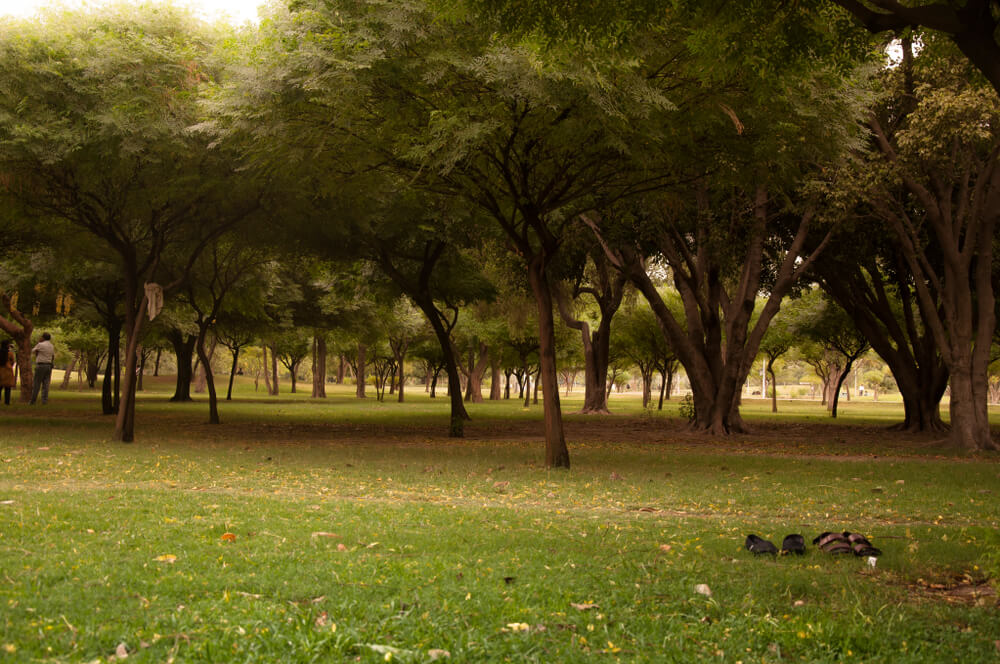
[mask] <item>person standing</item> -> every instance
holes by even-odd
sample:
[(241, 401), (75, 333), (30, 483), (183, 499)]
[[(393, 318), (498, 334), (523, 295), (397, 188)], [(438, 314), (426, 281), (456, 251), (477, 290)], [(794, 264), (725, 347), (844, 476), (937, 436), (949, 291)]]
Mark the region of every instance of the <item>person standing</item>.
[(10, 401), (11, 391), (16, 382), (14, 367), (16, 359), (15, 355), (11, 348), (12, 343), (8, 340), (4, 340), (0, 345), (0, 392), (3, 392), (4, 405), (10, 405)]
[(54, 356), (54, 347), (51, 341), (51, 335), (46, 331), (42, 336), (42, 340), (36, 344), (32, 350), (32, 354), (35, 359), (35, 365), (34, 382), (30, 404), (35, 404), (37, 397), (41, 391), (41, 401), (44, 406), (47, 402)]

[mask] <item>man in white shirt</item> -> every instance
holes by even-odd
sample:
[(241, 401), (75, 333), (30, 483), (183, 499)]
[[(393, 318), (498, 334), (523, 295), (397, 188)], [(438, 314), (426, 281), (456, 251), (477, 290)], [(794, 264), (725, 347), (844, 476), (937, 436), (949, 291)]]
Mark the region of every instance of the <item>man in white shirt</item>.
[(51, 341), (51, 335), (46, 331), (42, 336), (42, 340), (36, 344), (32, 350), (32, 354), (35, 360), (34, 382), (30, 404), (34, 405), (41, 390), (41, 401), (44, 406), (47, 402), (54, 357), (54, 347)]

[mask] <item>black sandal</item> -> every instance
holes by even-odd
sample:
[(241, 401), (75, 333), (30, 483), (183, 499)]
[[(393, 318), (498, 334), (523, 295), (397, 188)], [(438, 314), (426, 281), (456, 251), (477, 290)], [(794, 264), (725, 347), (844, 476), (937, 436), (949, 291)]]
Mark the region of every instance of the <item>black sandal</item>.
[(763, 539), (754, 534), (751, 534), (746, 537), (745, 545), (746, 549), (756, 555), (766, 554), (777, 555), (778, 550), (772, 542)]
[(781, 549), (781, 554), (785, 555), (793, 553), (797, 555), (804, 555), (805, 551), (805, 544), (803, 536), (799, 534), (789, 534), (784, 538)]

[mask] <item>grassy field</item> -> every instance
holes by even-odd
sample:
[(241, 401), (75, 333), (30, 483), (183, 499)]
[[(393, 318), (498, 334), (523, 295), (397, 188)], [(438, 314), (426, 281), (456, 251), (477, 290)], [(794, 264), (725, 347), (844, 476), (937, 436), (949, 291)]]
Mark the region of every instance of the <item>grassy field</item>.
[[(208, 426), (207, 403), (169, 404), (170, 380), (160, 380), (140, 397), (135, 444), (110, 443), (112, 420), (99, 414), (99, 394), (55, 390), (47, 407), (15, 405), (0, 412), (0, 661), (79, 662), (186, 662), (443, 661), (1000, 662), (1000, 616), (993, 582), (1000, 577), (1000, 457), (967, 457), (942, 447), (936, 439), (887, 431), (902, 416), (899, 404), (845, 403), (835, 424), (815, 402), (781, 402), (776, 417), (766, 401), (748, 401), (743, 410), (753, 432), (721, 440), (688, 434), (671, 403), (663, 414), (643, 412), (636, 395), (613, 395), (611, 417), (572, 415), (580, 401), (564, 397), (572, 470), (544, 469), (540, 408), (509, 402), (473, 404), (465, 440), (446, 439), (447, 402), (412, 388), (408, 403), (357, 401), (348, 388), (334, 388), (326, 401), (302, 394), (267, 397), (241, 382), (234, 402), (221, 404), (222, 426)], [(843, 529), (865, 533), (884, 553), (872, 568), (864, 558), (830, 556), (809, 545), (805, 557), (756, 558), (743, 549), (744, 536), (752, 532), (779, 543), (784, 535)]]

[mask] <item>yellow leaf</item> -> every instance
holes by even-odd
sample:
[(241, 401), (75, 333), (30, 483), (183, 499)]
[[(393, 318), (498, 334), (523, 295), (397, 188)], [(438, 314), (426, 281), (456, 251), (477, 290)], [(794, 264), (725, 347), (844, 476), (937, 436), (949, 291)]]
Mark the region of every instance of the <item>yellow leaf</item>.
[(172, 564), (176, 562), (178, 556), (171, 554), (163, 554), (153, 559), (157, 562), (166, 563)]

